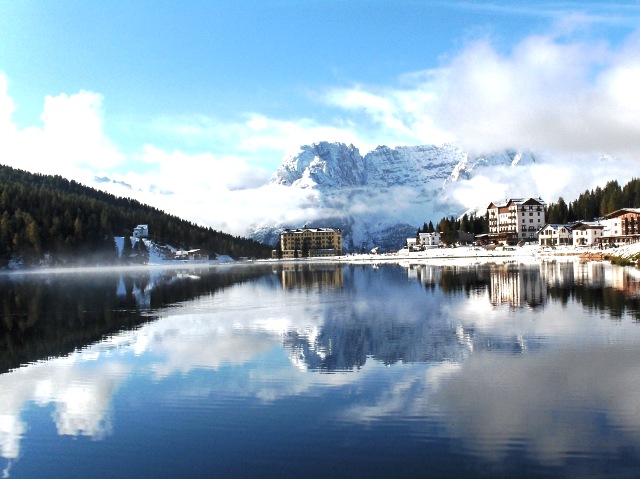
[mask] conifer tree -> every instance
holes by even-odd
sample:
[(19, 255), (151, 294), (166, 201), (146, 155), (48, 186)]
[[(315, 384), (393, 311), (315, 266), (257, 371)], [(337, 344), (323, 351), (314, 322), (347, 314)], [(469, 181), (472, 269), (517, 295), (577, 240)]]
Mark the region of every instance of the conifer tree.
[(128, 234), (124, 236), (123, 251), (122, 249), (121, 259), (125, 262), (127, 262), (130, 258), (133, 252), (133, 248), (131, 240), (131, 238)]

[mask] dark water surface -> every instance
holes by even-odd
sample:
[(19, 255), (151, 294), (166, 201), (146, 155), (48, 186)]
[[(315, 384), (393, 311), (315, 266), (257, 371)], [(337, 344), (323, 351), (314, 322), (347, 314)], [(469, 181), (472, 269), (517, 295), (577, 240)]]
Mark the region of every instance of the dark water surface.
[(640, 276), (637, 270), (600, 263), (544, 262), (539, 264), (409, 265), (348, 265), (246, 266), (209, 269), (115, 271), (95, 273), (17, 274), (0, 276), (0, 478), (353, 477), (640, 477)]

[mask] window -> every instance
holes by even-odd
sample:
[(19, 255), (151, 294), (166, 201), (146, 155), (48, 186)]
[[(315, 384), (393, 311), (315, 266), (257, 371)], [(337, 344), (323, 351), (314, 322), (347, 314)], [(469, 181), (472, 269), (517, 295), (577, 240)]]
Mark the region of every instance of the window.
[(530, 219), (530, 223), (533, 223), (533, 219)]

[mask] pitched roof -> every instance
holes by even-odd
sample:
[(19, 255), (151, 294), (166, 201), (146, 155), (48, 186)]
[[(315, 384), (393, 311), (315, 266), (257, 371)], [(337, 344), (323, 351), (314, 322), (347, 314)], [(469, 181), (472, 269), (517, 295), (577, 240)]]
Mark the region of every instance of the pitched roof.
[(580, 221), (575, 223), (572, 226), (572, 230), (597, 229), (604, 229), (605, 225), (599, 222), (595, 221)]
[(640, 208), (622, 208), (606, 215), (605, 216), (606, 219), (614, 218), (622, 215), (628, 213), (633, 213), (640, 214)]
[(547, 204), (541, 198), (537, 198), (529, 197), (527, 198), (513, 198), (506, 200), (502, 203), (497, 203), (491, 202), (487, 209), (504, 207), (511, 205), (537, 205), (544, 206)]

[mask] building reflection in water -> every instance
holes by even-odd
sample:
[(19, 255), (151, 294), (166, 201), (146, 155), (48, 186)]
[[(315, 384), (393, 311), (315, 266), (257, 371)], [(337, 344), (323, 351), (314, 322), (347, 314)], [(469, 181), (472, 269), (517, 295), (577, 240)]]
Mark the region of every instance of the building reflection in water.
[(294, 264), (290, 265), (279, 265), (275, 271), (280, 278), (283, 289), (310, 289), (337, 288), (339, 289), (343, 287), (343, 273), (341, 268), (337, 268), (333, 265), (328, 265), (325, 269), (317, 265), (312, 266), (308, 264)]
[(606, 262), (589, 262), (554, 260), (529, 265), (513, 263), (501, 264), (490, 263), (482, 264), (449, 266), (412, 264), (407, 266), (407, 275), (409, 279), (415, 279), (427, 287), (434, 288), (438, 287), (445, 292), (463, 291), (468, 292), (488, 291), (488, 298), (492, 305), (497, 306), (506, 305), (513, 308), (535, 308), (545, 304), (550, 297), (573, 295), (585, 303), (592, 303), (586, 297), (596, 298), (603, 296), (620, 295), (627, 304), (635, 298), (640, 298), (640, 271), (636, 268), (614, 266)]
[(490, 284), (489, 290), (491, 303), (495, 306), (506, 304), (512, 307), (517, 308), (528, 306), (533, 308), (544, 304), (547, 299), (547, 290), (541, 279), (540, 269), (537, 267), (525, 267), (512, 264), (498, 265), (491, 269)]

